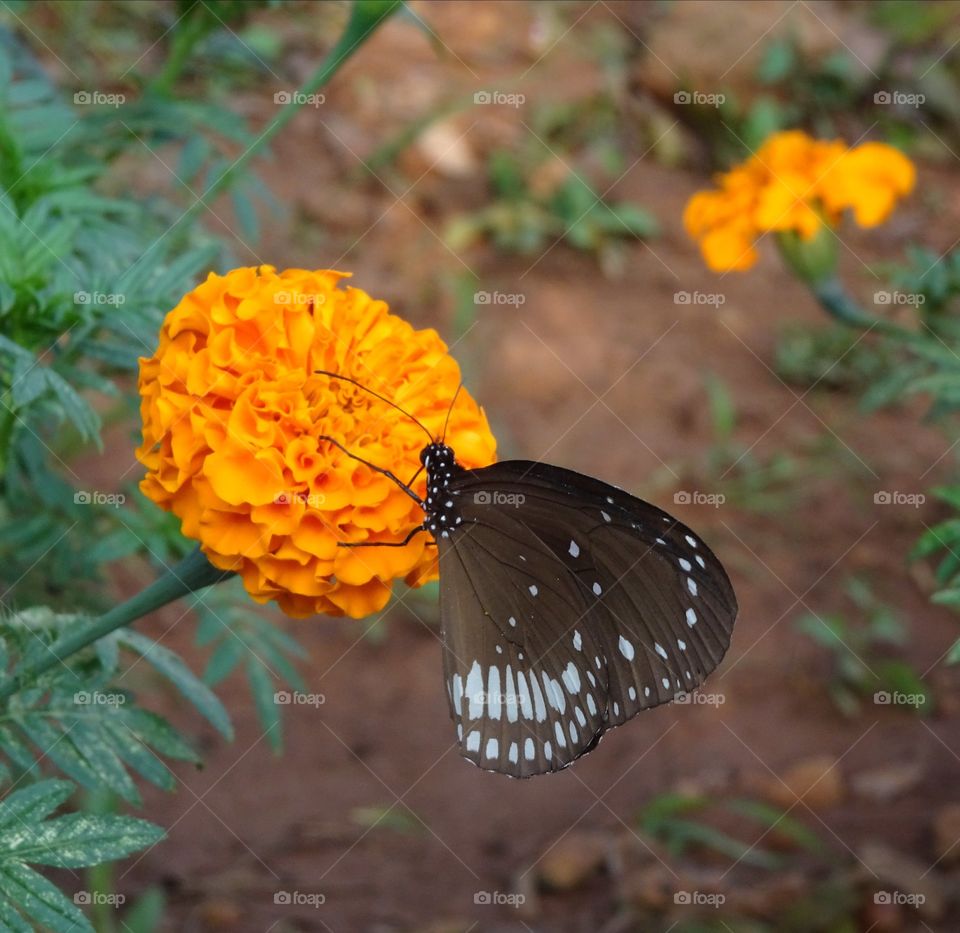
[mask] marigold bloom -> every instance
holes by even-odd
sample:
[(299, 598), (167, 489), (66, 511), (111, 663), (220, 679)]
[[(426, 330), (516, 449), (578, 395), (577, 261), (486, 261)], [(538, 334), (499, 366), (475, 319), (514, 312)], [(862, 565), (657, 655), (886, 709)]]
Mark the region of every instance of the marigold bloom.
[[(332, 436), (351, 452), (408, 480), (417, 472), (426, 435), (411, 419), (358, 387), (315, 372), (325, 370), (348, 376), (399, 404), (439, 437), (460, 378), (459, 368), (435, 330), (417, 330), (360, 289), (337, 287), (345, 273), (259, 266), (210, 275), (166, 316), (155, 355), (139, 360), (143, 443), (136, 453), (148, 472), (140, 487), (146, 496), (180, 518), (184, 535), (197, 539), (212, 565), (239, 572), (250, 595), (260, 603), (274, 599), (287, 615), (303, 617), (318, 613), (363, 617), (386, 606), (394, 578), (415, 585), (436, 577), (435, 548), (426, 546), (430, 536), (417, 534), (405, 548), (340, 548), (338, 542), (397, 541), (424, 518), (419, 508), (394, 482), (350, 457), (319, 435)], [(495, 443), (483, 410), (462, 390), (448, 420), (447, 440), (466, 467), (481, 467), (495, 460)], [(414, 488), (424, 492), (422, 476)]]
[(850, 208), (857, 224), (869, 228), (885, 221), (899, 198), (910, 193), (915, 183), (915, 167), (906, 156), (886, 144), (871, 142), (849, 149), (842, 141), (816, 140), (801, 131), (787, 131), (773, 134), (748, 161), (717, 177), (718, 188), (693, 194), (685, 209), (683, 220), (688, 235), (698, 241), (706, 263), (714, 272), (749, 269), (757, 259), (755, 244), (766, 232), (796, 233), (804, 240), (812, 240), (825, 224), (836, 226), (843, 211)]

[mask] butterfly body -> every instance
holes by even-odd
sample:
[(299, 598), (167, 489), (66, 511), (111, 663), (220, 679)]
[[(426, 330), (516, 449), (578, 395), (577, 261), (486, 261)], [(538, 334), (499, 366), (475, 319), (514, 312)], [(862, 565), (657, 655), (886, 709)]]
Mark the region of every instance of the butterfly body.
[(737, 608), (733, 589), (718, 559), (692, 531), (660, 509), (602, 481), (554, 466), (530, 461), (505, 461), (473, 471), (461, 468), (450, 446), (432, 442), (420, 455), (428, 478), (423, 529), (433, 536), (439, 551), (444, 669), (451, 715), (456, 724), (461, 754), (480, 767), (519, 777), (560, 770), (596, 746), (604, 732), (647, 708), (668, 702), (695, 689), (718, 664), (728, 647)]

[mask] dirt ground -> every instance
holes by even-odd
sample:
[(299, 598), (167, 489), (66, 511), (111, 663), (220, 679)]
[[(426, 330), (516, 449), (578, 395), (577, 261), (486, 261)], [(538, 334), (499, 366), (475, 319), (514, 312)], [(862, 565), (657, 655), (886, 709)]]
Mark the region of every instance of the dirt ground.
[[(701, 531), (730, 572), (742, 606), (730, 653), (704, 689), (724, 702), (657, 709), (613, 732), (592, 754), (561, 774), (519, 783), (471, 768), (457, 755), (442, 686), (437, 629), (396, 605), (384, 641), (363, 638), (364, 623), (342, 620), (283, 621), (311, 652), (304, 677), (326, 703), (287, 709), (285, 754), (271, 754), (241, 679), (219, 690), (238, 728), (235, 743), (224, 744), (189, 717), (178, 716), (206, 751), (203, 770), (181, 769), (177, 794), (147, 793), (146, 813), (169, 830), (169, 840), (119, 868), (119, 888), (130, 896), (155, 883), (169, 894), (169, 929), (189, 931), (578, 931), (750, 929), (724, 912), (676, 905), (677, 890), (726, 891), (726, 912), (767, 919), (829, 877), (852, 877), (863, 930), (956, 930), (958, 870), (939, 864), (921, 879), (946, 904), (921, 911), (875, 905), (871, 892), (907, 885), (914, 862), (925, 872), (937, 858), (933, 837), (937, 812), (957, 799), (959, 676), (940, 661), (959, 632), (954, 615), (928, 604), (924, 574), (909, 569), (905, 556), (938, 506), (876, 508), (876, 490), (922, 491), (954, 468), (942, 434), (919, 421), (916, 407), (864, 416), (851, 394), (790, 388), (771, 372), (779, 333), (790, 323), (827, 324), (811, 297), (786, 273), (767, 244), (754, 271), (719, 277), (707, 271), (679, 222), (685, 201), (707, 179), (694, 155), (675, 166), (649, 156), (639, 134), (609, 198), (635, 201), (655, 212), (664, 230), (650, 244), (630, 240), (620, 274), (602, 275), (595, 258), (561, 244), (529, 258), (478, 247), (456, 256), (442, 243), (445, 222), (485, 199), (484, 157), (496, 145), (519, 145), (529, 130), (523, 109), (472, 107), (456, 112), (374, 176), (359, 163), (428, 107), (485, 86), (522, 87), (529, 101), (586, 96), (603, 81), (583, 46), (599, 25), (649, 36), (661, 17), (690, 15), (642, 5), (552, 4), (549, 14), (524, 3), (414, 3), (443, 40), (442, 55), (410, 23), (391, 22), (336, 79), (322, 108), (305, 110), (281, 136), (261, 174), (284, 210), (254, 249), (235, 243), (241, 262), (349, 269), (359, 284), (418, 325), (454, 332), (454, 283), (525, 296), (522, 307), (483, 306), (455, 349), (501, 440), (501, 453), (563, 464), (647, 496)], [(859, 717), (842, 718), (828, 697), (831, 657), (792, 626), (805, 611), (851, 612), (842, 584), (852, 574), (863, 575), (911, 627), (905, 657), (927, 676), (939, 704), (930, 718), (867, 702)], [(789, 850), (786, 869), (770, 872), (707, 856), (675, 858), (637, 831), (636, 816), (647, 802), (668, 790), (773, 800), (820, 837), (825, 850), (817, 857)], [(767, 515), (736, 506), (674, 506), (674, 490), (724, 491), (723, 483), (696, 487), (712, 436), (703, 376), (709, 372), (727, 384), (739, 410), (736, 439), (759, 457), (802, 450), (814, 437), (833, 438), (823, 474), (800, 479), (791, 505)], [(881, 232), (844, 229), (844, 269), (862, 295), (873, 291), (865, 263), (896, 254), (909, 237), (946, 249), (957, 226), (956, 168), (920, 167), (929, 191), (942, 202), (936, 217), (916, 198)], [(188, 618), (170, 606), (139, 626), (201, 665)], [(300, 8), (291, 28), (297, 51), (277, 86), (301, 76), (326, 44)], [(896, 794), (882, 800), (859, 791), (863, 773), (889, 773), (909, 763), (919, 770)], [(119, 431), (103, 459), (82, 464), (104, 484), (129, 440)], [(271, 116), (272, 86), (233, 101), (255, 120)], [(786, 843), (751, 823), (731, 826), (748, 843), (783, 849)], [(723, 294), (721, 307), (676, 305), (679, 290)], [(729, 44), (744, 51), (761, 32), (755, 10)], [(477, 892), (523, 893), (523, 906), (475, 904)], [(274, 903), (277, 891), (324, 896), (321, 905)], [(362, 807), (390, 810), (379, 826), (357, 817)], [(650, 54), (678, 56), (667, 40)], [(156, 693), (156, 703), (173, 710), (173, 698)], [(546, 30), (556, 15), (570, 30)], [(909, 864), (882, 869), (894, 854)], [(230, 225), (227, 203), (216, 211)]]

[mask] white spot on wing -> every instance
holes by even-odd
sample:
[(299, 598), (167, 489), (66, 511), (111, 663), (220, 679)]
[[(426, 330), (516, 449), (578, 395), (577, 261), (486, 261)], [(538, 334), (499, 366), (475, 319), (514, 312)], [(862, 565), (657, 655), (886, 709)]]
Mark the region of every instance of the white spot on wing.
[(655, 649), (656, 653), (666, 660), (668, 656), (665, 650), (659, 643), (655, 643)]
[(580, 548), (574, 540), (570, 540), (569, 553), (572, 557), (577, 558), (580, 553)]
[(579, 693), (581, 684), (578, 670), (571, 660), (568, 664), (562, 675), (563, 682), (571, 694)]
[(689, 561), (684, 558), (679, 558), (678, 562), (681, 568), (686, 572), (691, 571), (692, 565)]
[(688, 589), (693, 596), (697, 596), (698, 592), (698, 588), (696, 583), (693, 578), (687, 577), (687, 585)]
[(526, 737), (524, 744), (524, 756), (526, 760), (531, 761), (535, 759), (535, 748), (533, 739), (530, 737)]
[(516, 764), (518, 761), (519, 750), (517, 742), (511, 742), (508, 755), (510, 762)]
[(466, 683), (466, 693), (469, 704), (469, 708), (468, 715), (470, 719), (477, 719), (482, 715), (483, 705), (483, 683), (482, 672), (478, 661), (475, 661), (468, 675)]
[(697, 617), (695, 612), (693, 608), (688, 608), (685, 615), (688, 626), (692, 628), (697, 622)]
[(579, 652), (582, 648), (582, 638), (579, 632), (575, 630), (573, 636), (572, 641), (574, 648)]
[(602, 587), (598, 582), (594, 582), (592, 589), (594, 594), (600, 596), (602, 592)]
[(478, 752), (480, 745), (480, 732), (475, 730), (467, 736), (466, 745), (466, 750), (473, 752)]
[(685, 539), (691, 547), (696, 548), (697, 546), (697, 542), (694, 538), (689, 535), (685, 535)]
[(528, 588), (531, 595), (535, 597), (538, 595), (538, 587), (535, 585), (530, 585)]
[(619, 650), (628, 661), (633, 659), (635, 654), (634, 646), (624, 637), (620, 636), (618, 644)]
[(609, 514), (601, 509), (601, 515), (604, 521), (606, 522), (610, 522), (611, 518)]
[(489, 759), (496, 759), (498, 756), (498, 739), (494, 737), (490, 737), (487, 742), (485, 752), (485, 757)]
[(493, 665), (489, 668), (488, 679), (488, 689), (487, 702), (490, 718), (499, 720), (501, 715), (501, 702), (500, 677), (499, 668)]

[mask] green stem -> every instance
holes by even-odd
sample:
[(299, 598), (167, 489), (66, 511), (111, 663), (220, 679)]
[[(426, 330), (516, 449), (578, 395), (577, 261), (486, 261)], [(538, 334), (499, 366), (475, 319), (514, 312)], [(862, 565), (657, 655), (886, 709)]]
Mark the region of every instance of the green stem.
[(812, 291), (823, 308), (834, 318), (845, 325), (865, 330), (874, 330), (887, 335), (902, 338), (910, 338), (914, 336), (911, 331), (890, 321), (875, 317), (864, 311), (849, 294), (837, 278), (831, 277), (809, 285)]
[(272, 122), (246, 151), (214, 180), (199, 199), (182, 215), (180, 222), (190, 223), (201, 210), (231, 183), (234, 176), (243, 171), (250, 161), (261, 152), (302, 107), (306, 98), (315, 93), (329, 81), (378, 26), (393, 14), (401, 5), (401, 0), (354, 0), (346, 29), (319, 67), (283, 107)]
[(183, 596), (231, 577), (234, 572), (220, 570), (212, 566), (198, 547), (177, 565), (133, 597), (86, 625), (79, 626), (66, 632), (50, 645), (43, 658), (21, 669), (0, 685), (0, 700), (10, 697), (55, 665), (64, 663), (70, 657), (106, 635)]
[(165, 96), (169, 96), (175, 82), (179, 77), (188, 59), (196, 46), (209, 30), (209, 25), (204, 20), (204, 10), (194, 9), (180, 28), (175, 28), (169, 54), (161, 70), (149, 83), (147, 90)]

